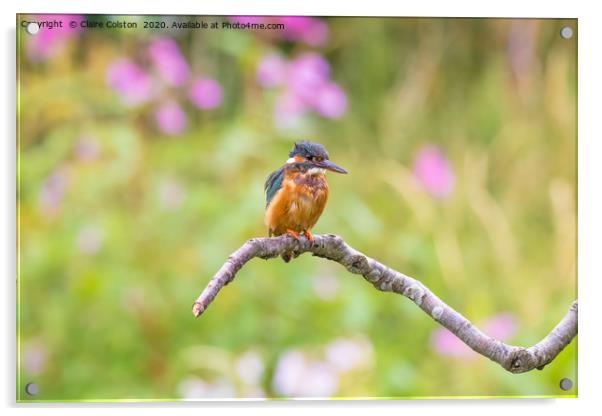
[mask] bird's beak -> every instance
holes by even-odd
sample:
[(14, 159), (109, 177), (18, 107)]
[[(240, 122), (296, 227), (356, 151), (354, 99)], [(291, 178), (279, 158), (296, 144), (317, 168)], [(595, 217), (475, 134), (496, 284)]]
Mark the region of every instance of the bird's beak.
[(349, 173), (346, 170), (339, 166), (329, 160), (324, 160), (320, 162), (319, 161), (318, 166), (324, 169), (339, 173), (345, 174)]

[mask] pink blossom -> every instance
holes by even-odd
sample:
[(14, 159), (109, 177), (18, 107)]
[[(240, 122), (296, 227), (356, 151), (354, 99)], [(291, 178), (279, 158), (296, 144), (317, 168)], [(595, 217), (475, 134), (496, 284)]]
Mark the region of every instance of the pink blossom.
[(66, 169), (61, 168), (57, 168), (43, 181), (38, 198), (38, 203), (40, 211), (44, 214), (51, 217), (57, 215), (65, 193), (69, 184), (69, 175)]
[[(431, 333), (431, 345), (435, 351), (441, 355), (465, 359), (471, 359), (477, 357), (477, 354), (459, 339), (451, 332), (445, 328), (438, 328)], [(484, 333), (491, 337), (501, 341), (505, 341), (515, 334), (516, 328), (515, 318), (510, 313), (502, 313), (490, 318), (481, 324), (482, 329)]]
[(222, 377), (212, 381), (206, 381), (197, 377), (188, 377), (180, 382), (177, 386), (178, 395), (185, 399), (200, 399), (223, 398), (234, 398), (236, 393), (235, 388), (228, 380)]
[(278, 394), (286, 396), (293, 396), (298, 393), (299, 386), (303, 384), (307, 364), (303, 354), (299, 351), (293, 350), (287, 352), (279, 358), (272, 380), (273, 388)]
[(491, 318), (484, 323), (483, 328), (483, 332), (492, 337), (502, 341), (507, 340), (515, 334), (517, 327), (516, 320), (514, 316), (510, 313), (501, 313)]
[(128, 59), (119, 59), (110, 66), (107, 72), (107, 84), (118, 93), (120, 94), (124, 104), (131, 106), (135, 106), (143, 103), (147, 101), (151, 98), (151, 93), (152, 85), (150, 77), (139, 67)]
[(530, 80), (533, 64), (536, 58), (536, 50), (537, 22), (530, 20), (521, 20), (517, 19), (511, 23), (508, 33), (507, 50), (507, 54), (509, 65), (520, 84), (519, 91), (528, 86)]
[(291, 128), (295, 128), (299, 126), (302, 117), (308, 108), (306, 104), (297, 96), (285, 90), (277, 99), (274, 109), (274, 117), (276, 126), (282, 129)]
[(437, 353), (443, 356), (449, 356), (459, 358), (474, 358), (474, 352), (454, 335), (454, 334), (445, 328), (438, 328), (431, 333), (431, 345)]
[[(34, 36), (28, 37), (27, 50), (27, 55), (30, 61), (35, 62), (43, 61), (52, 57), (62, 49), (67, 40), (75, 36), (81, 31), (80, 23), (85, 18), (80, 15), (36, 15), (30, 19), (36, 22), (51, 22), (55, 23), (52, 28), (50, 25), (41, 25), (39, 32)], [(76, 23), (76, 27), (72, 28), (70, 24), (71, 20)]]
[(46, 350), (42, 344), (38, 341), (27, 343), (23, 348), (21, 354), (21, 364), (24, 370), (31, 375), (37, 375), (42, 373), (46, 367), (48, 355)]
[(420, 185), (429, 193), (436, 198), (445, 198), (452, 192), (455, 179), (453, 171), (448, 161), (444, 156), (442, 152), (437, 146), (432, 145), (428, 145), (421, 148), (414, 159), (413, 172)]
[(298, 395), (300, 397), (329, 397), (335, 395), (338, 389), (339, 377), (332, 367), (326, 363), (319, 361), (310, 362), (306, 370), (305, 382), (302, 387)]
[(318, 113), (324, 117), (333, 119), (340, 118), (345, 113), (347, 105), (347, 100), (345, 92), (334, 82), (329, 82), (321, 87), (315, 96), (314, 107)]
[(335, 370), (327, 362), (306, 359), (302, 353), (296, 350), (292, 350), (284, 354), (278, 361), (273, 379), (273, 387), (276, 393), (283, 396), (292, 397), (327, 397), (336, 394), (338, 389), (339, 377)]
[(311, 26), (314, 19), (312, 17), (304, 16), (283, 16), (278, 18), (279, 22), (284, 25), (284, 32), (283, 37), (290, 40), (296, 40), (301, 38), (304, 32), (308, 30)]
[(257, 386), (261, 383), (261, 379), (263, 374), (265, 365), (261, 357), (258, 353), (251, 351), (247, 351), (240, 356), (236, 362), (235, 369), (240, 379), (247, 385)]
[(222, 101), (222, 89), (219, 83), (213, 79), (205, 78), (195, 80), (190, 89), (189, 97), (193, 104), (200, 109), (212, 109), (218, 107)]
[(148, 49), (149, 55), (155, 66), (160, 76), (170, 85), (175, 86), (182, 86), (188, 78), (189, 74), (189, 67), (176, 42), (170, 38), (158, 38), (152, 41)]
[(286, 64), (282, 57), (276, 54), (269, 54), (264, 56), (258, 65), (257, 70), (257, 80), (262, 87), (273, 87), (282, 84), (285, 78), (287, 65)]
[(372, 345), (369, 340), (364, 337), (358, 337), (354, 338), (339, 338), (327, 345), (326, 350), (326, 358), (329, 364), (333, 366), (337, 371), (344, 372), (350, 371), (356, 368), (365, 367), (369, 365), (372, 360), (373, 350)]
[(185, 130), (187, 123), (186, 114), (178, 103), (174, 101), (167, 101), (158, 108), (155, 113), (155, 117), (157, 125), (161, 131), (168, 135), (177, 135), (181, 133)]
[(291, 41), (295, 41), (299, 40), (311, 46), (319, 46), (326, 42), (328, 38), (328, 27), (325, 22), (314, 17), (300, 16), (285, 16), (279, 18), (280, 23), (284, 24), (283, 38)]
[(325, 44), (329, 37), (329, 30), (328, 26), (324, 21), (317, 19), (313, 19), (311, 26), (304, 32), (302, 36), (302, 40), (307, 44), (311, 46), (319, 46)]
[(308, 104), (312, 103), (320, 89), (328, 82), (330, 70), (329, 63), (320, 55), (316, 53), (307, 53), (290, 62), (287, 77), (287, 84), (289, 89)]
[(259, 84), (265, 87), (270, 87), (282, 84), (283, 78), (285, 82), (278, 98), (274, 109), (274, 117), (276, 126), (280, 128), (289, 128), (298, 126), (301, 117), (306, 111), (310, 110), (326, 118), (336, 119), (343, 116), (347, 108), (347, 97), (343, 89), (337, 84), (330, 80), (330, 66), (327, 60), (319, 54), (311, 52), (306, 53), (287, 63), (282, 60), (278, 55), (268, 55), (262, 59), (257, 68), (257, 76)]

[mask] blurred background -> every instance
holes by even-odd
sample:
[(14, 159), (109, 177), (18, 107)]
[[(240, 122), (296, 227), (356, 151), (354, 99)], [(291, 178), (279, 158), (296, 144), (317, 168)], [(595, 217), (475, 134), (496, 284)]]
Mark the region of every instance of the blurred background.
[[(295, 140), (305, 139), (325, 144), (332, 160), (349, 170), (349, 175), (330, 175), (330, 202), (313, 232), (340, 234), (351, 246), (420, 281), (490, 335), (509, 343), (530, 346), (542, 339), (565, 314), (576, 295), (576, 20), (377, 18), (18, 15), (18, 400), (93, 400), (298, 397), (381, 398), (461, 396), (547, 396), (576, 395), (576, 341), (543, 370), (514, 375), (468, 349), (403, 296), (381, 292), (337, 264), (305, 255), (291, 262), (252, 260), (198, 320), (191, 315), (192, 303), (230, 253), (251, 237), (265, 236), (263, 183), (267, 175), (285, 162)], [(231, 22), (231, 29), (171, 29), (172, 22)], [(138, 28), (84, 29), (81, 22), (136, 21)], [(35, 37), (26, 33), (20, 21), (58, 21), (63, 27), (43, 27)], [(247, 23), (280, 25), (274, 30), (236, 29)], [(559, 31), (566, 24), (575, 30), (573, 39), (561, 39)], [(27, 383), (37, 383), (39, 394), (30, 397), (23, 392)], [(558, 387), (565, 376), (575, 383), (567, 392)], [(157, 29), (143, 29), (144, 21), (156, 23)]]

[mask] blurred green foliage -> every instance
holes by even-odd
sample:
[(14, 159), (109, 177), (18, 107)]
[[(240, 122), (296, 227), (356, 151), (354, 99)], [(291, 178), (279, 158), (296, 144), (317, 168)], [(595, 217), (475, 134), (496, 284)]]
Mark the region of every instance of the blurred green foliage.
[[(437, 324), (402, 296), (379, 292), (338, 265), (305, 255), (286, 265), (279, 260), (249, 262), (200, 319), (192, 318), (190, 305), (225, 259), (248, 238), (265, 235), (263, 179), (284, 162), (296, 138), (324, 143), (334, 161), (350, 171), (349, 175), (330, 175), (331, 199), (314, 232), (339, 234), (351, 245), (395, 269), (421, 280), (444, 300), (477, 324), (507, 312), (517, 324), (506, 342), (532, 346), (560, 320), (576, 296), (576, 39), (564, 40), (557, 35), (565, 23), (577, 28), (575, 20), (324, 18), (329, 30), (328, 41), (316, 47), (247, 30), (184, 31), (86, 30), (65, 39), (47, 60), (36, 61), (27, 55), (30, 38), (19, 29), (18, 50), (19, 373), (18, 400), (173, 399), (198, 396), (281, 397), (287, 390), (287, 371), (303, 375), (305, 384), (326, 383), (335, 397), (376, 397), (576, 395), (577, 387), (563, 393), (557, 385), (563, 376), (576, 381), (576, 341), (543, 370), (515, 376), (479, 355), (443, 355), (432, 343)], [(193, 71), (217, 79), (224, 91), (220, 107), (204, 112), (188, 104), (183, 91), (172, 89), (162, 96), (181, 101), (189, 122), (184, 132), (172, 138), (155, 127), (153, 103), (127, 108), (106, 82), (108, 65), (124, 56), (138, 60), (147, 43), (158, 35), (173, 37)], [(276, 51), (288, 59), (310, 50), (319, 52), (331, 65), (330, 77), (346, 92), (346, 114), (335, 120), (309, 114), (294, 128), (277, 128), (272, 115), (277, 92), (258, 86), (255, 69), (263, 56)], [(440, 148), (454, 173), (453, 191), (444, 198), (433, 198), (416, 180), (411, 169), (416, 155), (424, 144)], [(335, 340), (350, 340), (360, 357), (356, 365), (334, 371), (327, 355)], [(23, 394), (24, 384), (34, 381), (41, 389), (35, 398)]]

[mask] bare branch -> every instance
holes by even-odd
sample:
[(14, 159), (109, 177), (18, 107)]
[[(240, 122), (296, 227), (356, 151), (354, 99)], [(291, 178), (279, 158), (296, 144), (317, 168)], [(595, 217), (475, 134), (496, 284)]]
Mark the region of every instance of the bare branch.
[(562, 320), (542, 341), (529, 348), (509, 345), (488, 336), (482, 332), (467, 319), (441, 300), (419, 281), (389, 268), (357, 251), (345, 243), (341, 237), (334, 235), (314, 235), (314, 243), (302, 237), (298, 242), (286, 235), (278, 237), (250, 239), (228, 258), (226, 262), (213, 277), (192, 307), (193, 314), (198, 317), (205, 311), (222, 287), (232, 281), (239, 270), (250, 260), (255, 257), (267, 259), (276, 257), (286, 252), (293, 252), (298, 255), (310, 251), (313, 255), (338, 262), (353, 274), (359, 274), (381, 291), (391, 291), (402, 295), (410, 299), (433, 319), (453, 333), (473, 350), (497, 363), (512, 373), (522, 373), (536, 368), (541, 369), (555, 358), (572, 340), (577, 334), (577, 323), (578, 303), (576, 299)]

